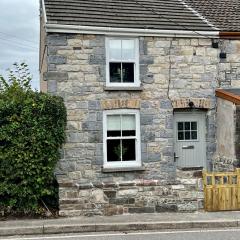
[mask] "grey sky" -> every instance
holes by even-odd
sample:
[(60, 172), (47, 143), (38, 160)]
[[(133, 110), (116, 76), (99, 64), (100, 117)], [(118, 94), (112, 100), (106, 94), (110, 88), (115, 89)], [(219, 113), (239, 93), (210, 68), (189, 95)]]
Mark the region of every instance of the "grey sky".
[(33, 77), (32, 83), (33, 87), (39, 89), (39, 75), (38, 71), (39, 43), (39, 0), (0, 0), (0, 11), (1, 15), (0, 20), (0, 74), (6, 75), (6, 69), (11, 68), (14, 62), (20, 62), (24, 61), (28, 64)]

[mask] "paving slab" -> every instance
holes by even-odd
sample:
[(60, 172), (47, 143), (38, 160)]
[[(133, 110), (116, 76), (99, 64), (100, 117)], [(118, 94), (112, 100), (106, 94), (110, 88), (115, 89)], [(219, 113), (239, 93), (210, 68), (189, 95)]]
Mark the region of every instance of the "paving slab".
[(163, 213), (123, 215), (117, 216), (112, 216), (76, 217), (68, 218), (48, 219), (20, 220), (0, 221), (0, 236), (24, 235), (39, 234), (70, 233), (99, 232), (124, 231), (155, 230), (178, 229), (207, 228), (240, 227), (240, 212), (219, 212), (213, 213), (199, 212), (197, 213)]

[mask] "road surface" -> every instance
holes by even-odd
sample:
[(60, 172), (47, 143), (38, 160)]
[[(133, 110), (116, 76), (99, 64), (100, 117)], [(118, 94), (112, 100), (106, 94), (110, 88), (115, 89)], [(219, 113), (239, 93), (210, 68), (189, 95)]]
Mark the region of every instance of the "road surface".
[(240, 240), (240, 229), (233, 228), (235, 229), (224, 229), (190, 230), (191, 231), (186, 230), (163, 232), (145, 232), (123, 233), (91, 233), (82, 235), (78, 234), (58, 235), (33, 236), (10, 237), (0, 238), (0, 239), (11, 240), (217, 240)]

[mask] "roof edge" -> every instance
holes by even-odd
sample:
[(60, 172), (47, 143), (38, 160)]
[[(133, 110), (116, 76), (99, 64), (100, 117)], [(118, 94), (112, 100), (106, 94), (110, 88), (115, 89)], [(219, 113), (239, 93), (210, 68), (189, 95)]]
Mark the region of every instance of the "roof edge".
[(70, 25), (54, 24), (50, 24), (46, 23), (46, 32), (49, 33), (72, 33), (89, 34), (112, 35), (116, 35), (139, 36), (152, 36), (175, 37), (183, 37), (188, 38), (192, 37), (197, 38), (219, 38), (219, 31), (194, 31), (188, 30), (190, 31), (182, 30), (166, 30), (144, 29), (126, 28), (122, 28), (102, 27), (84, 26)]
[(223, 89), (217, 89), (216, 92), (216, 96), (225, 100), (227, 100), (237, 105), (240, 105), (240, 96), (238, 96), (232, 93), (228, 92)]
[(43, 17), (45, 25), (47, 24), (47, 16), (46, 12), (45, 1), (44, 0), (40, 0), (42, 8), (43, 13)]

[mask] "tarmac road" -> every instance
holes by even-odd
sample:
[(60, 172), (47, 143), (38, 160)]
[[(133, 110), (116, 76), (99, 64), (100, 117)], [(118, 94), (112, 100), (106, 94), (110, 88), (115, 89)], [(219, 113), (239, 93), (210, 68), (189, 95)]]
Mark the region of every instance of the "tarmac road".
[(231, 229), (212, 229), (192, 230), (190, 231), (186, 230), (182, 230), (163, 232), (145, 232), (123, 233), (93, 233), (81, 235), (77, 234), (59, 235), (32, 236), (10, 237), (0, 238), (0, 239), (13, 240), (147, 240), (205, 240), (240, 240), (240, 228), (233, 228)]

